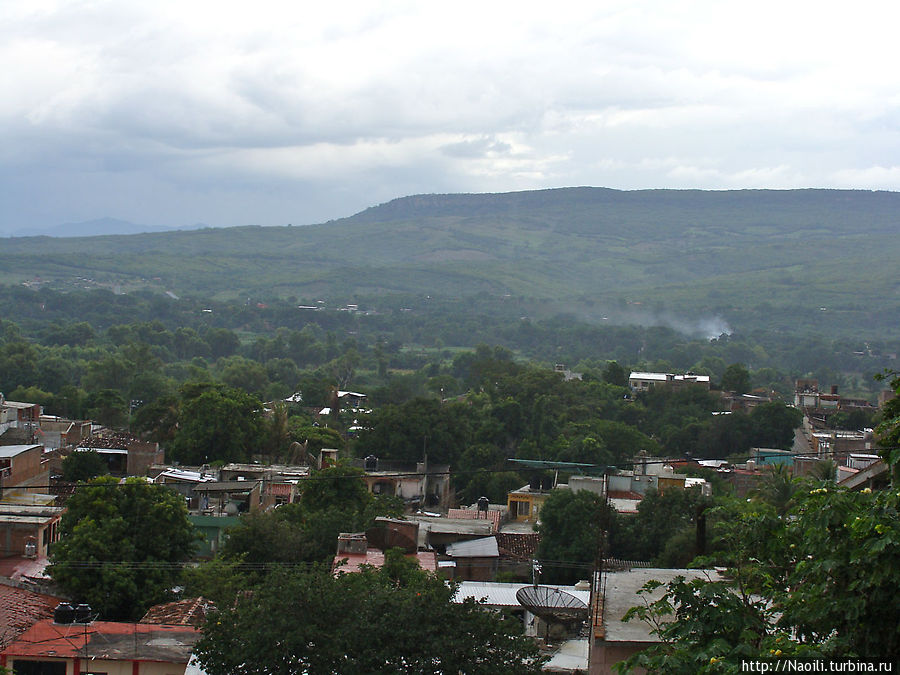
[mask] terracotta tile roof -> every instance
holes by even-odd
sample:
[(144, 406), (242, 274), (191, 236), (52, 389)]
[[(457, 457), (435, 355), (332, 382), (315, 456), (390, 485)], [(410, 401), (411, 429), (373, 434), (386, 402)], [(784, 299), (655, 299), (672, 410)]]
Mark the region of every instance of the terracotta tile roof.
[(187, 663), (194, 645), (202, 635), (197, 629), (187, 626), (110, 622), (95, 622), (84, 625), (80, 624), (58, 625), (51, 619), (45, 619), (35, 624), (4, 649), (3, 655), (18, 657), (88, 658), (121, 661), (153, 661), (169, 663)]
[(541, 537), (539, 533), (497, 533), (496, 537), (501, 557), (529, 560), (533, 558), (540, 542)]
[(192, 598), (158, 605), (150, 608), (139, 623), (150, 624), (188, 625), (200, 628), (209, 612), (215, 609), (215, 605), (207, 599), (201, 596), (196, 598)]
[(53, 611), (61, 599), (57, 597), (38, 593), (0, 582), (0, 650), (3, 649), (38, 621), (52, 617)]
[(268, 486), (268, 494), (275, 496), (290, 496), (292, 493), (292, 485), (288, 483), (270, 483)]

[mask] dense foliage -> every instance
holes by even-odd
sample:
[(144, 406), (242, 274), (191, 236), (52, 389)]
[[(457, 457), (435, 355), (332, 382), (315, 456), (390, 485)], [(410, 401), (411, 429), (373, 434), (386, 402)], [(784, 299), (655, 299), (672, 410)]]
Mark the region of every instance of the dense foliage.
[(234, 602), (221, 605), (203, 627), (203, 637), (194, 650), (209, 675), (280, 673), (387, 673), (406, 672), (429, 673), (539, 673), (542, 666), (535, 641), (523, 636), (521, 620), (488, 611), (474, 602), (451, 603), (454, 589), (439, 578), (420, 569), (396, 550), (388, 552), (384, 567), (334, 576), (326, 568), (290, 569), (273, 573), (261, 584), (239, 594)]
[(149, 483), (139, 478), (129, 478), (121, 485), (116, 477), (101, 477), (79, 487), (68, 501), (61, 525), (61, 540), (54, 545), (48, 570), (55, 583), (70, 597), (79, 602), (87, 602), (104, 620), (138, 620), (150, 606), (171, 599), (170, 592), (181, 576), (181, 564), (193, 555), (197, 538), (193, 526), (189, 523), (183, 498), (166, 487)]
[[(229, 572), (257, 578), (278, 564), (331, 562), (339, 533), (364, 531), (371, 527), (378, 516), (398, 517), (403, 513), (403, 502), (394, 496), (375, 496), (369, 493), (360, 477), (362, 470), (340, 464), (315, 472), (306, 482), (298, 502), (281, 506), (273, 511), (252, 513), (244, 516), (238, 525), (231, 529), (220, 555), (223, 560), (241, 564)], [(218, 568), (212, 568), (209, 573), (218, 574)], [(207, 581), (195, 578), (194, 582), (203, 583)]]

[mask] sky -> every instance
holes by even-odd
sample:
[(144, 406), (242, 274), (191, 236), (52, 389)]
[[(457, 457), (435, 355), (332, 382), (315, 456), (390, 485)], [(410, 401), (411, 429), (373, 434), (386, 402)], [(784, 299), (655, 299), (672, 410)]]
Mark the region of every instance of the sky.
[(328, 221), (410, 193), (495, 192), (586, 185), (624, 189), (669, 188), (731, 189), (819, 187), (900, 190), (900, 40), (896, 38), (900, 4), (894, 2), (623, 0), (583, 2), (410, 2), (389, 0), (327, 3), (130, 0), (68, 2), (0, 0), (0, 233), (108, 217), (154, 226), (300, 225)]

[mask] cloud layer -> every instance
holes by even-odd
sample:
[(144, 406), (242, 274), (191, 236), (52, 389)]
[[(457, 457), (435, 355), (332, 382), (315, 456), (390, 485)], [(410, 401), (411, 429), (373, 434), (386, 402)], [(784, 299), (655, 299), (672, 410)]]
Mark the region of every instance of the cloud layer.
[(310, 223), (340, 217), (394, 197), (421, 192), (500, 191), (576, 185), (689, 188), (836, 187), (900, 190), (900, 78), (895, 28), (900, 10), (889, 3), (759, 3), (628, 1), (569, 3), (493, 3), (333, 2), (321, 7), (261, 0), (253, 3), (92, 1), (46, 2), (0, 4), (0, 130), (0, 232), (107, 216), (156, 225), (181, 225), (201, 221), (216, 225)]

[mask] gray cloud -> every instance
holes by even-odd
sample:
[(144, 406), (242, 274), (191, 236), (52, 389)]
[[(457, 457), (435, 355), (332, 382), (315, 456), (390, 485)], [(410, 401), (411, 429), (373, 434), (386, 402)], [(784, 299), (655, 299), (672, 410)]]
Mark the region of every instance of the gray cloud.
[(308, 223), (339, 217), (397, 196), (419, 192), (514, 190), (588, 184), (622, 188), (861, 187), (900, 189), (898, 44), (890, 31), (900, 10), (881, 5), (837, 12), (819, 4), (764, 1), (751, 7), (702, 0), (687, 7), (654, 0), (563, 3), (550, 14), (545, 5), (381, 3), (345, 2), (314, 8), (267, 0), (245, 6), (170, 1), (77, 3), (48, 1), (0, 5), (0, 57), (8, 66), (0, 77), (0, 196), (0, 233), (31, 224), (44, 225), (109, 216), (145, 223), (175, 225), (199, 221), (218, 225)]

